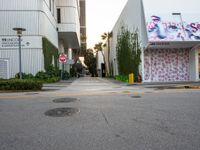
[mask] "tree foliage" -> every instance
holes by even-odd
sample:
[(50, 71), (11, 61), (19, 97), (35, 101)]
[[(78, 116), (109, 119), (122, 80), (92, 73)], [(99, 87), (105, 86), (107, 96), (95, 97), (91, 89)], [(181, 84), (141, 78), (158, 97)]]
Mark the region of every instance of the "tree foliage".
[(139, 74), (139, 67), (141, 60), (140, 56), (141, 54), (141, 50), (138, 41), (138, 34), (136, 30), (134, 33), (131, 33), (128, 29), (123, 26), (122, 26), (120, 31), (117, 37), (117, 43), (116, 47), (118, 64), (119, 74), (122, 75), (127, 75), (130, 73), (134, 73), (134, 76), (136, 80)]
[(97, 75), (96, 74), (96, 57), (94, 56), (93, 51), (92, 49), (87, 49), (87, 50), (84, 57), (84, 62), (87, 66), (89, 70), (89, 71), (92, 75), (93, 76)]

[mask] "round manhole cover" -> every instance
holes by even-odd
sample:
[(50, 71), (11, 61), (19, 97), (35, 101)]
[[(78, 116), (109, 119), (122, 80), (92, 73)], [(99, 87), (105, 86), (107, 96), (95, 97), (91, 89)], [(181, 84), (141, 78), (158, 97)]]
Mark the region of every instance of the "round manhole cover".
[(78, 113), (79, 111), (79, 109), (75, 108), (67, 107), (65, 108), (57, 108), (46, 111), (45, 114), (47, 116), (55, 117), (59, 117), (72, 116), (74, 114)]
[(53, 100), (54, 103), (68, 103), (73, 102), (77, 100), (76, 98), (61, 98)]
[(134, 98), (141, 98), (141, 96), (139, 95), (135, 95), (130, 97)]

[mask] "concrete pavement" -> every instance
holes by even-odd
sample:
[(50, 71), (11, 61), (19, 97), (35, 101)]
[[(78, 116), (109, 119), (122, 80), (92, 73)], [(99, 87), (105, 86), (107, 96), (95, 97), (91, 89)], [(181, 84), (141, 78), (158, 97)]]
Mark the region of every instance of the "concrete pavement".
[[(137, 86), (127, 86), (123, 84), (114, 83), (106, 79), (85, 77), (87, 78), (79, 78), (70, 83), (59, 83), (64, 86), (58, 86), (58, 83), (54, 83), (58, 89), (54, 90), (48, 90), (40, 92), (4, 93), (0, 93), (0, 149), (3, 150), (68, 150), (192, 150), (198, 150), (200, 146), (199, 139), (200, 141), (200, 93), (199, 89), (172, 89), (156, 90), (153, 88), (149, 88)], [(57, 108), (64, 108), (66, 107), (75, 108), (80, 111), (70, 116), (62, 117), (50, 117), (45, 115), (46, 111)], [(54, 103), (53, 100), (60, 98), (69, 98), (69, 97), (77, 100), (69, 103)]]

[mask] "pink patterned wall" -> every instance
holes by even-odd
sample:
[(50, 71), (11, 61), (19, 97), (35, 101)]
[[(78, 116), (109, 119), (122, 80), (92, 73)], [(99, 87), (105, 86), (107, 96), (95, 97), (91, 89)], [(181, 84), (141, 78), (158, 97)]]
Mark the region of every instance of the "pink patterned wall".
[(178, 81), (188, 81), (189, 79), (189, 49), (146, 49), (144, 53), (144, 80), (147, 81), (159, 82)]

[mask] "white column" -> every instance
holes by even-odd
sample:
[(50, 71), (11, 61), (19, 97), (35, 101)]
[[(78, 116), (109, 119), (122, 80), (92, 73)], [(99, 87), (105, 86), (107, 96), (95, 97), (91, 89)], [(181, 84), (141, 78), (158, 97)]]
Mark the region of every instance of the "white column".
[(70, 48), (68, 48), (68, 59), (71, 60), (72, 58), (72, 49)]
[(63, 40), (60, 40), (59, 43), (59, 51), (60, 53), (64, 53), (64, 44)]
[[(68, 51), (67, 60), (72, 60), (72, 49), (70, 48), (68, 48)], [(66, 68), (67, 72), (70, 72), (70, 66), (72, 65), (68, 64), (67, 63)]]
[(142, 82), (144, 82), (144, 76), (145, 78), (144, 73), (144, 48), (142, 48), (141, 51), (141, 74), (142, 72), (141, 76), (142, 78)]
[(190, 76), (190, 80), (193, 81), (198, 81), (199, 80), (198, 65), (198, 49), (192, 49), (191, 51), (190, 49), (189, 56), (189, 62)]

